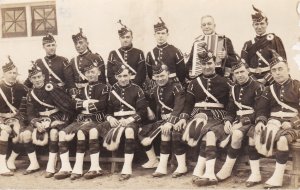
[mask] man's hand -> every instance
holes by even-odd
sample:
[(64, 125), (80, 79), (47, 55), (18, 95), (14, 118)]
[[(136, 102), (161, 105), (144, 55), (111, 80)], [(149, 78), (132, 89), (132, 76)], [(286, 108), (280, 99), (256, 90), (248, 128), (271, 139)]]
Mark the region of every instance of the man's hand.
[(165, 124), (161, 126), (161, 131), (163, 135), (169, 135), (171, 131), (172, 127), (172, 124), (168, 122), (165, 123)]
[(122, 119), (118, 121), (120, 122), (121, 126), (125, 127), (129, 125), (129, 124), (134, 122), (135, 121), (133, 117), (130, 117), (126, 119)]
[(232, 123), (231, 125), (230, 121), (226, 121), (224, 125), (224, 130), (226, 134), (231, 134), (232, 132)]
[(292, 126), (290, 122), (286, 121), (282, 123), (281, 128), (284, 129), (288, 129), (292, 128)]
[(120, 123), (117, 119), (111, 116), (108, 116), (107, 119), (111, 126), (113, 127), (117, 127)]
[(179, 131), (180, 131), (180, 130), (185, 128), (187, 124), (187, 121), (184, 119), (180, 119), (174, 126), (174, 130)]

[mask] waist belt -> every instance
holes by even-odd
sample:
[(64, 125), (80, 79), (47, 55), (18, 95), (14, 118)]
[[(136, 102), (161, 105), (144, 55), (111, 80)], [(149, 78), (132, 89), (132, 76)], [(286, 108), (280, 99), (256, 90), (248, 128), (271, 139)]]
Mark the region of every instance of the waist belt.
[(89, 84), (87, 83), (75, 83), (76, 87), (79, 88), (83, 88)]
[(55, 109), (54, 109), (47, 111), (40, 112), (38, 113), (42, 116), (49, 116), (59, 111), (56, 107)]
[(15, 116), (17, 114), (11, 113), (0, 113), (0, 117), (6, 118), (10, 118)]
[(271, 112), (271, 116), (276, 117), (282, 118), (285, 117), (293, 117), (297, 116), (298, 113), (292, 112), (286, 112), (280, 111), (278, 112)]
[(249, 114), (253, 114), (254, 112), (254, 110), (239, 110), (235, 113), (239, 116), (248, 115)]
[(173, 78), (177, 76), (176, 73), (171, 73), (170, 75), (169, 73), (169, 78)]
[(127, 116), (136, 114), (136, 111), (117, 111), (119, 112), (114, 112), (114, 116)]
[(270, 69), (270, 67), (258, 67), (256, 68), (249, 68), (250, 72), (253, 73), (257, 73), (257, 74), (269, 71)]
[(171, 115), (170, 113), (168, 114), (161, 114), (161, 118), (164, 120), (168, 119)]
[(195, 107), (200, 108), (224, 108), (224, 105), (220, 103), (215, 103), (203, 102), (199, 102), (201, 103), (197, 103), (196, 102)]

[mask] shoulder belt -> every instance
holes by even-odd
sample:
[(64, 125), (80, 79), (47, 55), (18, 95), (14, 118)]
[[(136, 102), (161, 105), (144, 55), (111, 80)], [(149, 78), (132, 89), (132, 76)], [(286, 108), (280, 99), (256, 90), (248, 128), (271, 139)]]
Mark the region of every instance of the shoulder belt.
[(51, 75), (59, 81), (59, 82), (64, 84), (64, 83), (53, 71), (49, 66), (46, 61), (44, 57), (42, 60), (42, 62)]
[(8, 100), (3, 91), (1, 87), (0, 88), (0, 93), (3, 99), (7, 105), (14, 114), (16, 114), (17, 110)]
[(201, 79), (198, 77), (197, 80), (198, 83), (206, 95), (211, 98), (217, 103), (219, 103), (219, 102), (216, 97), (214, 97), (208, 90), (207, 92), (207, 88), (206, 90), (202, 83)]
[(162, 107), (170, 111), (173, 111), (173, 109), (168, 106), (163, 103), (165, 102), (162, 102), (159, 98), (159, 88), (157, 88), (157, 95), (159, 103), (163, 106)]
[(79, 75), (83, 80), (87, 80), (87, 79), (84, 75), (79, 69), (78, 67), (78, 63), (77, 56), (74, 57), (74, 62), (76, 70)]
[(249, 106), (244, 105), (241, 103), (236, 101), (234, 89), (234, 86), (232, 86), (231, 90), (232, 88), (232, 95), (234, 102), (239, 109), (241, 110), (243, 108), (250, 110), (253, 110), (253, 108)]
[(128, 103), (124, 100), (117, 94), (115, 90), (110, 91), (113, 93), (113, 94), (118, 100), (129, 108), (135, 111), (135, 108)]
[(127, 67), (135, 74), (137, 73), (130, 65), (126, 63), (119, 51), (120, 50), (116, 50), (114, 51), (118, 54), (117, 55), (124, 65)]
[(33, 90), (31, 90), (31, 94), (34, 99), (40, 104), (47, 107), (51, 108), (55, 108), (55, 106), (51, 105), (41, 101), (35, 94)]
[(276, 95), (275, 91), (274, 90), (274, 86), (272, 85), (270, 86), (271, 92), (274, 98), (277, 102), (278, 104), (284, 108), (292, 111), (293, 112), (298, 113), (297, 109), (294, 108), (288, 105), (283, 102), (280, 101)]

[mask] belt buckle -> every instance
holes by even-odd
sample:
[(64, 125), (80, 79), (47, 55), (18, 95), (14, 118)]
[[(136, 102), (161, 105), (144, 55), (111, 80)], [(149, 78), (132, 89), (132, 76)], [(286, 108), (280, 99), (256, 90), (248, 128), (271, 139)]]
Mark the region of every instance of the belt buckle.
[(260, 74), (262, 73), (262, 68), (258, 67), (257, 66), (256, 71), (259, 75)]

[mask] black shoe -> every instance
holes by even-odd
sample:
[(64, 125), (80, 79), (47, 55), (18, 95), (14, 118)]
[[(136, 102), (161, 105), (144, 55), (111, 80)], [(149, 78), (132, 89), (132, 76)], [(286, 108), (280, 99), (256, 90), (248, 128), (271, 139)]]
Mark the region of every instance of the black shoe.
[(132, 176), (129, 174), (121, 174), (119, 178), (119, 181), (123, 181), (127, 180)]
[(264, 187), (264, 189), (271, 189), (280, 188), (283, 186), (276, 186), (268, 184), (265, 184)]
[(89, 171), (82, 176), (86, 179), (92, 179), (99, 176), (103, 175), (103, 171), (101, 170), (97, 170), (99, 171)]
[(40, 170), (40, 168), (32, 170), (26, 170), (24, 173), (23, 171), (23, 175), (28, 175), (36, 172)]
[(78, 174), (72, 173), (70, 179), (73, 180), (79, 179), (82, 175), (83, 174)]
[(250, 181), (246, 181), (245, 186), (248, 187), (252, 187), (261, 183), (261, 181), (254, 182)]
[(166, 175), (167, 174), (164, 174), (159, 172), (155, 172), (151, 175), (156, 178), (160, 178)]
[(198, 178), (194, 180), (194, 183), (198, 186), (204, 186), (217, 185), (218, 181), (214, 179), (204, 178)]
[(50, 178), (54, 176), (54, 173), (49, 172), (45, 172), (47, 173), (43, 176), (46, 178)]
[(183, 176), (187, 174), (187, 172), (181, 173), (177, 172), (175, 172), (172, 174), (172, 178), (177, 178)]
[(71, 176), (71, 171), (61, 171), (59, 172), (55, 174), (54, 173), (54, 178), (58, 180), (67, 178)]

